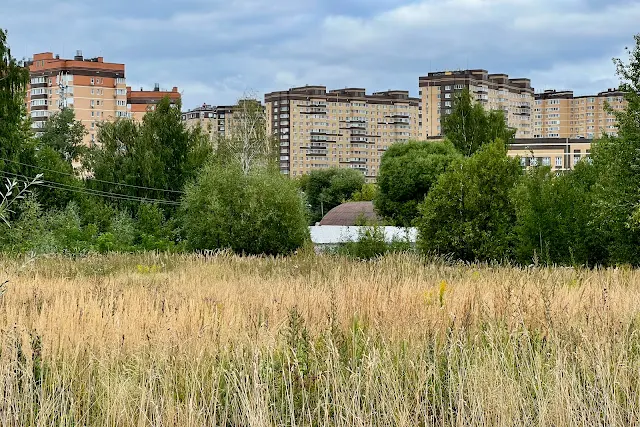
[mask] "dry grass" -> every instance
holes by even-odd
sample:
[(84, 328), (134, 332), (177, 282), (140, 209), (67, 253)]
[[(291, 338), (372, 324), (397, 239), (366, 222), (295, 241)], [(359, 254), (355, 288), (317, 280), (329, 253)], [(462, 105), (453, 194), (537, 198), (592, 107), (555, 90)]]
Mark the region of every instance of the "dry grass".
[(335, 257), (304, 254), (284, 259), (242, 258), (226, 255), (207, 258), (153, 255), (94, 257), (75, 261), (61, 258), (40, 259), (19, 269), (18, 260), (0, 259), (0, 276), (10, 280), (0, 301), (0, 425), (128, 426), (133, 425), (339, 425), (343, 426), (490, 425), (640, 425), (640, 338), (637, 331), (640, 302), (640, 272), (633, 270), (520, 269), (484, 266), (447, 266), (406, 255), (390, 256), (368, 264)]

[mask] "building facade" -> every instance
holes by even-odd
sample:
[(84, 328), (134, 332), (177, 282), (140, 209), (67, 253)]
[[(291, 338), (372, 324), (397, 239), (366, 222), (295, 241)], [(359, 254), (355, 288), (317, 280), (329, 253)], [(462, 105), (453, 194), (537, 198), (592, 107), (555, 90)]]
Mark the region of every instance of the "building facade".
[(420, 135), (419, 116), (420, 100), (409, 96), (409, 91), (390, 91), (367, 94), (363, 88), (351, 88), (327, 91), (326, 86), (306, 86), (265, 94), (267, 132), (278, 138), (280, 149), (280, 168), (283, 173), (294, 177), (306, 174), (313, 170), (334, 167), (352, 168), (363, 173), (368, 182), (373, 182), (377, 176), (382, 155), (391, 144), (418, 139)]
[(218, 136), (227, 136), (231, 133), (233, 110), (234, 106), (215, 106), (204, 104), (202, 106), (182, 113), (182, 119), (188, 128), (193, 129), (199, 125), (203, 131), (209, 135), (211, 140), (215, 141)]
[(442, 135), (442, 120), (444, 116), (451, 113), (456, 94), (465, 89), (469, 90), (473, 100), (482, 104), (486, 110), (500, 110), (504, 112), (508, 125), (516, 130), (516, 138), (531, 138), (533, 134), (531, 123), (531, 110), (534, 103), (534, 90), (529, 79), (523, 78), (511, 79), (505, 74), (489, 74), (486, 70), (477, 69), (473, 70), (434, 72), (419, 78), (419, 85), (421, 101), (421, 140)]
[(559, 138), (553, 137), (551, 138), (521, 139), (517, 139), (509, 146), (508, 155), (512, 157), (519, 157), (522, 166), (526, 168), (534, 166), (549, 166), (554, 171), (563, 171), (573, 169), (579, 161), (590, 158), (591, 140), (586, 139), (564, 138)]
[(57, 54), (54, 58), (53, 53), (42, 53), (34, 55), (33, 60), (29, 62), (30, 79), (26, 99), (27, 109), (32, 121), (32, 127), (36, 133), (43, 128), (48, 117), (66, 107), (74, 109), (77, 120), (83, 123), (88, 131), (84, 142), (88, 144), (96, 140), (98, 123), (105, 120), (111, 120), (121, 117), (128, 117), (126, 80), (125, 79), (125, 64), (105, 63), (102, 57), (85, 59), (79, 50), (73, 59), (61, 59)]
[(49, 52), (36, 54), (28, 63), (30, 75), (30, 80), (27, 88), (26, 101), (27, 113), (31, 117), (33, 130), (38, 134), (49, 117), (64, 108), (73, 108), (77, 119), (88, 129), (84, 141), (88, 146), (97, 140), (98, 124), (104, 121), (111, 121), (121, 118), (133, 118), (139, 121), (145, 113), (153, 109), (152, 105), (167, 94), (173, 100), (179, 99), (180, 95), (175, 87), (172, 92), (147, 91), (133, 92), (126, 85), (125, 64), (106, 63), (102, 57), (84, 58), (81, 51), (77, 51), (73, 59), (63, 59)]
[(127, 87), (127, 106), (129, 114), (128, 117), (138, 122), (141, 122), (145, 114), (155, 110), (155, 106), (165, 97), (169, 98), (172, 105), (178, 105), (181, 99), (181, 95), (178, 91), (178, 87), (174, 87), (171, 91), (165, 90), (161, 90), (158, 84), (156, 84), (153, 90), (145, 90), (142, 88), (138, 91), (134, 91), (129, 87)]
[(615, 111), (623, 110), (628, 103), (624, 98), (624, 93), (614, 89), (609, 89), (596, 95), (580, 96), (575, 97), (572, 91), (562, 91), (548, 90), (535, 95), (535, 104), (533, 112), (533, 138), (579, 138), (592, 139), (597, 138), (604, 134), (617, 135), (617, 122), (614, 115), (605, 108), (607, 104)]

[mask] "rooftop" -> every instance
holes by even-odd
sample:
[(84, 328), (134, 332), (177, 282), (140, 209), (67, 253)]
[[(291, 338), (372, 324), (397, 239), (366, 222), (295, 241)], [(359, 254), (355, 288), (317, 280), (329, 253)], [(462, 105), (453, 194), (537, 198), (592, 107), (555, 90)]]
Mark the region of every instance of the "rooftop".
[(340, 205), (330, 210), (322, 219), (319, 224), (321, 226), (353, 226), (363, 222), (363, 220), (367, 222), (380, 222), (380, 219), (375, 212), (373, 202), (349, 202)]

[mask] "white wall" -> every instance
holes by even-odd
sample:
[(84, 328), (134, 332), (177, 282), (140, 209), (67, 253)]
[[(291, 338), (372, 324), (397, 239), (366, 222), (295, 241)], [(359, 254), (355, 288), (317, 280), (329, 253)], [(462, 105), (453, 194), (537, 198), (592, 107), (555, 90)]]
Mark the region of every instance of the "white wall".
[[(327, 245), (343, 243), (351, 241), (358, 241), (359, 231), (368, 227), (354, 226), (310, 226), (310, 230), (312, 242), (317, 245)], [(407, 240), (411, 243), (415, 243), (417, 238), (417, 229), (413, 228), (387, 227), (379, 227), (383, 230), (387, 243), (396, 240)]]

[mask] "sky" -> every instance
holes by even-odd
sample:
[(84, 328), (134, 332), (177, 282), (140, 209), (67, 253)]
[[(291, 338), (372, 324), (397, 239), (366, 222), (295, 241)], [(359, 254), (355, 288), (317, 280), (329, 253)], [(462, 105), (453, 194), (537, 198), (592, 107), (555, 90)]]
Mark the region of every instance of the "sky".
[(104, 2), (81, 0), (0, 0), (0, 26), (8, 31), (8, 39), (14, 57), (27, 58), (38, 52), (53, 52), (70, 59), (79, 48), (88, 57), (104, 56), (106, 62), (125, 63), (127, 83), (134, 88), (151, 88), (158, 82), (163, 89), (178, 86), (183, 95), (183, 110), (204, 104), (227, 105), (246, 95), (262, 97), (267, 92), (305, 85), (325, 85), (329, 88), (364, 87), (369, 92), (395, 89), (408, 90), (417, 97), (419, 77), (433, 71), (481, 68), (490, 72), (530, 78), (537, 92), (547, 89), (572, 90), (578, 95), (592, 94), (619, 85), (611, 58), (626, 56), (624, 48), (633, 44), (633, 35), (640, 31), (640, 1), (634, 0), (174, 0), (111, 0)]

